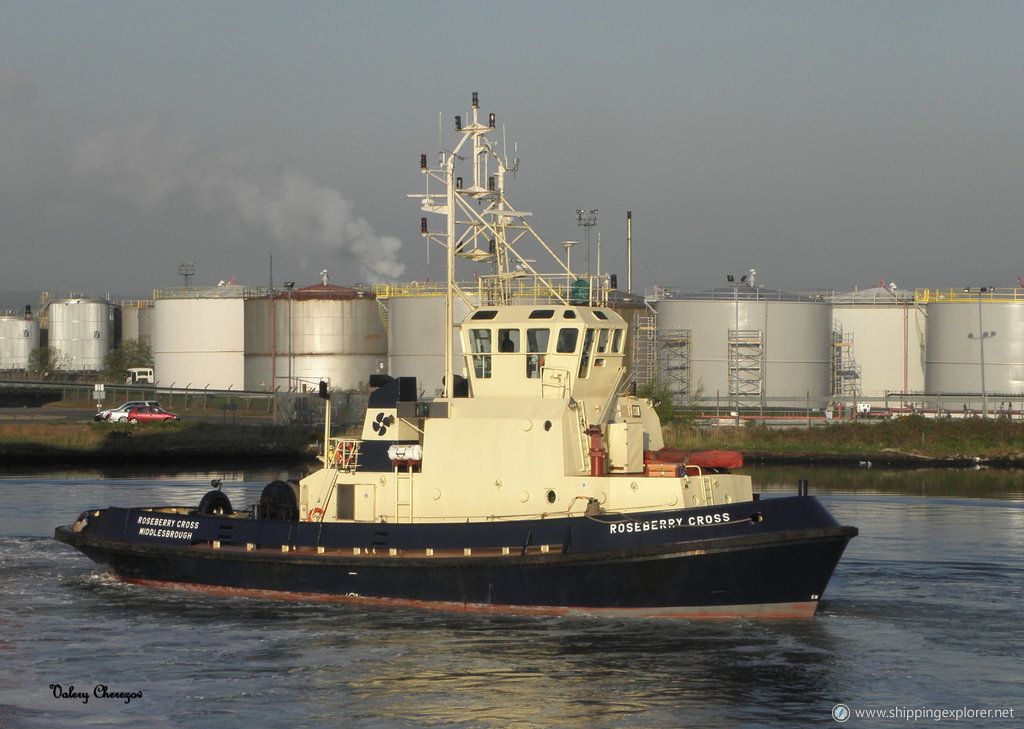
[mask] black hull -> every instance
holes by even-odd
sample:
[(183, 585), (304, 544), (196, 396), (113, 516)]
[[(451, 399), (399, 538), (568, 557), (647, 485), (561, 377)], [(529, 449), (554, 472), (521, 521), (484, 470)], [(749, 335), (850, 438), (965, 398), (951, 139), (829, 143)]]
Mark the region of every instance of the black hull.
[[(621, 516), (582, 517), (478, 524), (313, 524), (188, 515), (166, 518), (145, 510), (106, 509), (79, 532), (60, 526), (54, 537), (78, 549), (125, 581), (233, 594), (406, 605), (452, 610), (562, 614), (583, 613), (691, 617), (810, 617), (855, 528), (839, 526), (813, 497), (791, 497), (713, 508)], [(167, 523), (150, 528), (154, 516)]]

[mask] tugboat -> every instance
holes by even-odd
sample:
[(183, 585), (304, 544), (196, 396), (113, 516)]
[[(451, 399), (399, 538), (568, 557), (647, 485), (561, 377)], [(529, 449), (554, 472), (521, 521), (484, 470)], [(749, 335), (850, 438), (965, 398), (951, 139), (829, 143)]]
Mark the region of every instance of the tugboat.
[[(258, 502), (238, 511), (219, 487), (204, 494), (198, 505), (91, 509), (54, 533), (56, 539), (74, 547), (127, 583), (229, 594), (485, 612), (699, 618), (804, 618), (812, 616), (842, 553), (858, 529), (840, 525), (802, 485), (796, 496), (759, 499), (748, 475), (735, 473), (743, 458), (734, 452), (684, 453), (665, 447), (653, 401), (636, 395), (627, 375), (628, 323), (613, 305), (608, 277), (573, 275), (504, 197), (505, 176), (519, 165), (498, 154), (487, 135), (496, 129), (493, 113), (482, 123), (476, 93), (467, 123), (455, 117), (459, 143), (432, 168), (420, 157), (428, 191), (420, 195), (422, 210), (445, 217), (445, 231), (432, 233), (423, 217), (421, 235), (447, 251), (445, 370), (441, 390), (427, 398), (415, 377), (374, 375), (360, 437), (333, 436), (328, 405), (320, 469), (297, 482), (274, 481), (265, 487)], [(556, 274), (540, 274), (519, 250), (527, 237), (539, 242), (561, 266)], [(492, 266), (469, 287), (454, 280), (457, 256)], [(458, 328), (452, 318), (457, 297), (471, 308)], [(463, 159), (472, 166), (468, 185), (455, 171)], [(462, 354), (457, 355), (453, 332), (458, 329)], [(330, 398), (329, 386), (321, 381), (321, 395)]]

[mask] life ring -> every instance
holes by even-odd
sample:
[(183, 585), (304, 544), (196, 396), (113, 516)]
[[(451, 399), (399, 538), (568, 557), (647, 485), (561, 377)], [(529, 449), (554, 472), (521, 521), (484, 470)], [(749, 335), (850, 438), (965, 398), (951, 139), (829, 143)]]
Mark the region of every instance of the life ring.
[(350, 459), (354, 456), (357, 444), (349, 442), (340, 442), (333, 454), (333, 461), (337, 464), (339, 464)]
[(311, 522), (319, 515), (321, 521), (325, 513), (323, 509), (317, 507), (312, 510), (308, 513), (307, 520)]

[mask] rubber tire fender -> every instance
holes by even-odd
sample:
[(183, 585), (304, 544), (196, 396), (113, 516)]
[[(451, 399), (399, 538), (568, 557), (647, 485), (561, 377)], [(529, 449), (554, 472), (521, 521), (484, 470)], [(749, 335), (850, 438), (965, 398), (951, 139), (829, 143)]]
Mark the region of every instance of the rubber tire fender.
[(208, 515), (221, 515), (230, 514), (234, 511), (227, 495), (223, 492), (219, 490), (211, 490), (206, 493), (201, 500), (197, 509), (198, 513)]

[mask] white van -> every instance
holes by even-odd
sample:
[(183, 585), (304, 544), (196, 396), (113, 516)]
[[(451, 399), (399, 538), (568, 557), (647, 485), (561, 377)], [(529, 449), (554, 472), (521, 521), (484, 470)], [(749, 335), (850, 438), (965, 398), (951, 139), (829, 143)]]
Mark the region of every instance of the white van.
[(129, 368), (125, 373), (125, 383), (130, 384), (147, 383), (151, 384), (155, 382), (153, 368), (145, 368), (140, 367), (136, 368)]

